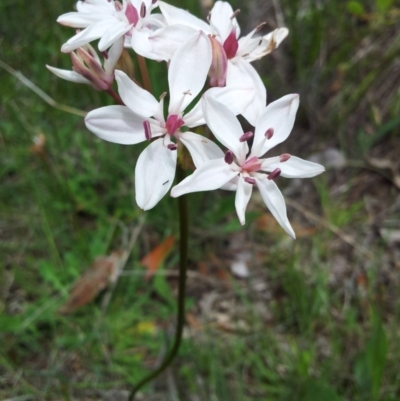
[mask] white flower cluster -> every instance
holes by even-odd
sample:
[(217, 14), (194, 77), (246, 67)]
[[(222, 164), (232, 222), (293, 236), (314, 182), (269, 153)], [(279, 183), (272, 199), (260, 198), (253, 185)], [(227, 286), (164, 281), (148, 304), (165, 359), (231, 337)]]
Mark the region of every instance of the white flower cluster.
[[(77, 2), (77, 11), (60, 16), (58, 22), (79, 31), (61, 47), (62, 52), (71, 53), (73, 72), (47, 66), (57, 76), (77, 83), (88, 83), (99, 90), (110, 90), (115, 76), (122, 105), (107, 106), (91, 111), (85, 119), (86, 127), (100, 138), (111, 142), (128, 145), (146, 141), (150, 143), (139, 156), (135, 171), (136, 203), (144, 210), (152, 209), (173, 186), (179, 151), (184, 145), (192, 157), (196, 171), (171, 189), (171, 196), (176, 197), (192, 192), (220, 189), (236, 191), (235, 207), (241, 223), (245, 224), (245, 213), (254, 185), (257, 186), (266, 205), (285, 231), (295, 239), (295, 234), (288, 220), (283, 196), (274, 181), (279, 175), (289, 178), (308, 178), (324, 172), (323, 166), (286, 154), (265, 158), (265, 154), (288, 137), (293, 127), (299, 101), (298, 94), (290, 94), (266, 106), (266, 89), (251, 62), (261, 58), (277, 48), (288, 33), (287, 28), (279, 28), (264, 36), (258, 36), (261, 25), (245, 36), (241, 37), (237, 14), (227, 2), (217, 1), (209, 13), (208, 24), (186, 11), (161, 1), (149, 0), (86, 0)], [(159, 100), (115, 67), (124, 48), (130, 48), (139, 55), (148, 59), (167, 62), (169, 91), (168, 113), (164, 114), (164, 95)], [(221, 144), (225, 147), (225, 151), (209, 139), (189, 130), (205, 123)], [(241, 115), (254, 127), (254, 131), (244, 132), (236, 116)], [(99, 39), (98, 48), (104, 59), (103, 63), (89, 43)], [(190, 105), (201, 94), (200, 100), (194, 105)], [(161, 13), (152, 13), (158, 7)]]

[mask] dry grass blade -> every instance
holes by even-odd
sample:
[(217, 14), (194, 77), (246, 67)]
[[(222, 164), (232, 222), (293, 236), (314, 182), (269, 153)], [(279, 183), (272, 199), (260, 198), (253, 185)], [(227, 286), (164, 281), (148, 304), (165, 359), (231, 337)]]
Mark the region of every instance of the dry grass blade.
[(0, 67), (19, 80), (23, 84), (30, 89), (45, 101), (46, 103), (55, 108), (66, 112), (72, 114), (83, 117), (85, 117), (87, 113), (79, 109), (65, 105), (59, 103), (52, 98), (48, 95), (20, 72), (13, 69), (12, 67), (0, 60)]

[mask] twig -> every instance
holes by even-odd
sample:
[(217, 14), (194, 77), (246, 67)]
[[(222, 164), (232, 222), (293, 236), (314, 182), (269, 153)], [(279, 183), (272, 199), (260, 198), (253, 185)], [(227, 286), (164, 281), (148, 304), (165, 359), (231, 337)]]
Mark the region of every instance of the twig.
[(290, 199), (285, 199), (286, 203), (303, 214), (305, 216), (310, 219), (327, 228), (334, 233), (345, 242), (350, 245), (360, 253), (369, 259), (376, 261), (377, 257), (373, 252), (367, 249), (358, 243), (355, 238), (346, 233), (335, 225), (329, 222), (317, 215), (305, 209), (302, 205), (297, 202)]
[(26, 86), (34, 92), (46, 102), (46, 103), (55, 108), (81, 117), (85, 117), (87, 113), (79, 109), (62, 104), (56, 101), (48, 95), (20, 72), (15, 70), (10, 66), (1, 60), (0, 61), (0, 67), (16, 78)]

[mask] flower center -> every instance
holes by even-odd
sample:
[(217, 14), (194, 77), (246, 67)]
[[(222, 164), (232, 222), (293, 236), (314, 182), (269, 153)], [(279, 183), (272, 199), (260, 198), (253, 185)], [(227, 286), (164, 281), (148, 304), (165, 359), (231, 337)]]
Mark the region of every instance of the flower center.
[(224, 42), (223, 47), (225, 51), (226, 55), (228, 59), (231, 59), (235, 57), (238, 49), (238, 41), (236, 37), (236, 28), (233, 28), (229, 35)]
[(262, 165), (261, 161), (256, 157), (253, 157), (249, 159), (241, 166), (242, 172), (246, 172), (248, 173), (257, 171), (261, 169), (261, 165)]
[(173, 135), (176, 131), (184, 125), (184, 120), (177, 115), (175, 114), (168, 116), (166, 123), (166, 128), (169, 135)]
[(139, 19), (139, 15), (137, 9), (129, 2), (126, 8), (125, 14), (130, 24), (133, 24), (135, 27)]

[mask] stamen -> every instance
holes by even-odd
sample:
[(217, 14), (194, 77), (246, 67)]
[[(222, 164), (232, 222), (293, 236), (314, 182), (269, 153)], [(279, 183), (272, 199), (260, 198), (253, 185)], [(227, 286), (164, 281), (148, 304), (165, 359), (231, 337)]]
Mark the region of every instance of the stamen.
[(280, 162), (286, 162), (291, 156), (290, 154), (286, 153), (281, 155), (280, 156)]
[(265, 136), (268, 140), (271, 139), (274, 133), (274, 129), (273, 128), (269, 128), (265, 133)]
[(259, 32), (262, 28), (265, 24), (266, 26), (266, 22), (262, 22), (262, 23), (258, 25), (255, 29), (255, 32)]
[(244, 180), (246, 182), (253, 185), (256, 184), (256, 180), (253, 178), (249, 177), (245, 177)]
[(207, 21), (210, 22), (212, 13), (211, 12), (210, 10), (207, 16)]
[(281, 169), (277, 168), (275, 170), (270, 173), (267, 177), (267, 179), (272, 180), (276, 179), (281, 173)]
[(150, 124), (151, 123), (147, 120), (146, 119), (143, 123), (144, 130), (146, 139), (149, 140), (151, 140), (152, 136)]
[(224, 159), (226, 163), (230, 165), (231, 164), (232, 164), (234, 159), (234, 155), (232, 151), (230, 150), (228, 150), (225, 154), (225, 155)]
[(140, 17), (143, 18), (146, 16), (146, 6), (144, 2), (141, 3), (140, 13)]
[(171, 143), (167, 145), (167, 148), (172, 151), (175, 150), (177, 150), (177, 145), (173, 143)]
[(244, 133), (239, 139), (240, 142), (244, 142), (248, 140), (254, 136), (253, 132), (249, 131), (249, 132)]
[(123, 10), (123, 6), (121, 2), (119, 1), (115, 1), (114, 4), (116, 11), (121, 11)]
[(232, 15), (230, 18), (232, 20), (242, 11), (239, 9), (237, 9)]
[(167, 94), (167, 92), (163, 92), (160, 96), (159, 99), (160, 101), (164, 99)]
[(101, 52), (101, 53), (106, 60), (108, 59), (109, 55), (107, 51), (105, 51)]

